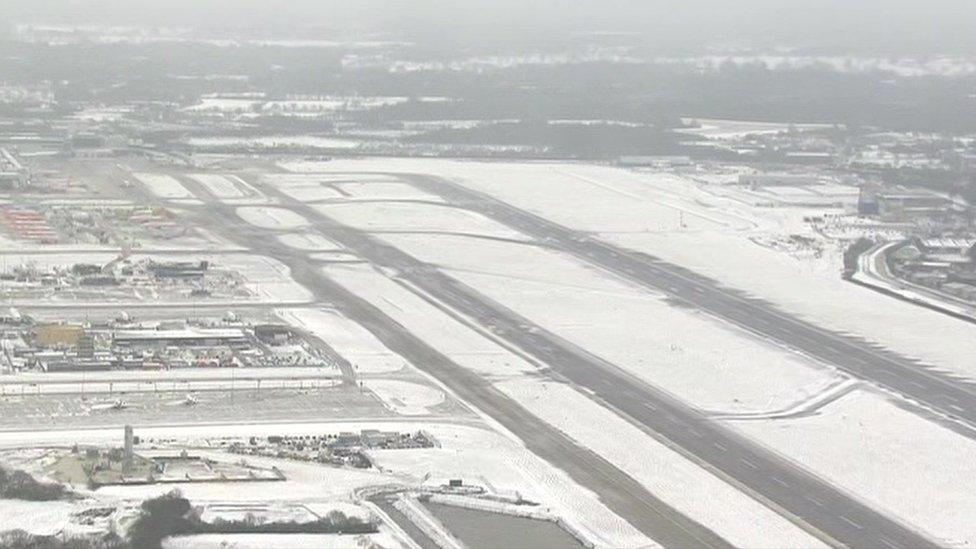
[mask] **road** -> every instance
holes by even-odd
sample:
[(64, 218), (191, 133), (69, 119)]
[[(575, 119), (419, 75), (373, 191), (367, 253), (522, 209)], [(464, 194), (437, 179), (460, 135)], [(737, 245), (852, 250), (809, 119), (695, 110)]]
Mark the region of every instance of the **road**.
[(972, 323), (976, 323), (976, 307), (973, 303), (952, 295), (896, 277), (888, 268), (886, 257), (892, 249), (901, 245), (901, 240), (877, 245), (860, 255), (856, 271), (850, 280), (880, 293)]
[[(570, 342), (559, 337), (429, 265), (365, 233), (343, 225), (319, 211), (266, 185), (263, 190), (283, 205), (305, 216), (316, 230), (374, 264), (397, 271), (401, 279), (487, 329), (501, 339), (548, 366), (561, 377), (587, 390), (596, 398), (648, 431), (832, 544), (856, 547), (922, 548), (935, 546), (931, 541), (847, 495), (822, 480), (712, 420), (696, 410)], [(411, 361), (459, 391), (460, 396), (509, 426), (525, 415), (525, 409), (486, 386), (486, 394), (465, 395), (465, 383), (486, 384), (479, 377), (447, 363), (432, 369), (423, 362)], [(589, 472), (591, 464), (574, 456), (573, 469)], [(522, 440), (530, 441), (538, 434), (518, 428)], [(372, 330), (369, 317), (354, 318)], [(553, 232), (537, 235), (551, 244)], [(564, 239), (573, 241), (581, 235), (569, 233)], [(609, 250), (611, 259), (621, 255), (619, 251)], [(698, 283), (688, 291), (697, 295)], [(374, 310), (371, 319), (383, 314)], [(563, 239), (556, 231), (556, 244)], [(514, 223), (522, 218), (513, 214)], [(359, 308), (373, 306), (360, 303)]]

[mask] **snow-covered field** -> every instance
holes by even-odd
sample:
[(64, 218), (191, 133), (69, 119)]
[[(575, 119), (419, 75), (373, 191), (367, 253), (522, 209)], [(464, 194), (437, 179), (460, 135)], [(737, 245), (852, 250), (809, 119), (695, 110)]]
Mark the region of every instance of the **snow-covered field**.
[(343, 223), (355, 226), (362, 229), (403, 232), (430, 233), (444, 232), (449, 233), (463, 233), (498, 238), (525, 239), (519, 233), (481, 215), (470, 211), (453, 207), (403, 202), (368, 202), (358, 203), (318, 204), (314, 208)]
[(338, 353), (352, 363), (358, 373), (371, 374), (393, 372), (402, 369), (407, 363), (403, 358), (389, 350), (366, 329), (333, 310), (314, 308), (285, 309), (278, 313), (285, 320), (296, 324), (323, 340)]
[(322, 268), (325, 274), (352, 292), (366, 299), (421, 339), (449, 357), (458, 364), (490, 378), (500, 378), (537, 372), (537, 367), (483, 336), (474, 329), (458, 323), (454, 318), (367, 265), (358, 264), (354, 265), (335, 264)]
[(153, 194), (161, 198), (168, 199), (195, 199), (195, 197), (186, 187), (173, 177), (165, 174), (138, 172), (133, 172), (133, 176), (149, 189)]
[[(420, 258), (439, 265), (455, 277), (553, 331), (632, 371), (644, 369), (649, 379), (687, 401), (716, 412), (726, 410), (752, 417), (748, 422), (726, 413), (720, 415), (747, 435), (811, 469), (848, 492), (951, 545), (976, 544), (972, 523), (970, 471), (975, 443), (914, 413), (890, 397), (863, 390), (852, 393), (843, 376), (765, 341), (753, 339), (698, 312), (676, 308), (658, 296), (531, 246), (454, 236), (383, 234), (401, 221), (376, 212), (347, 213), (357, 206), (344, 204), (345, 212), (328, 211), (345, 223), (376, 231), (378, 236)], [(840, 279), (841, 243), (819, 236), (802, 218), (838, 210), (823, 208), (762, 208), (714, 190), (709, 184), (674, 175), (574, 164), (514, 164), (405, 159), (363, 160), (284, 165), (303, 172), (426, 173), (445, 177), (575, 229), (595, 232), (610, 242), (662, 258), (769, 301), (791, 313), (837, 331), (855, 335), (955, 374), (976, 379), (976, 326), (884, 296)], [(410, 299), (353, 267), (329, 267), (329, 275), (369, 298), (391, 316), (408, 317), (398, 310)], [(551, 409), (538, 387), (527, 389), (513, 376), (505, 387), (524, 404), (583, 440), (587, 425), (575, 425)], [(814, 403), (815, 414), (776, 418), (775, 410), (789, 403)], [(824, 253), (819, 254), (781, 244), (794, 234), (814, 239)], [(454, 233), (464, 224), (427, 210), (427, 217), (437, 219), (438, 232)], [(842, 394), (839, 400), (817, 402), (816, 394)], [(627, 455), (609, 457), (617, 466), (630, 467)], [(656, 494), (674, 496), (675, 486), (662, 486)], [(749, 410), (773, 412), (767, 419), (757, 419)], [(422, 337), (435, 343), (441, 335), (428, 332)], [(585, 445), (614, 451), (591, 440)]]
[(296, 229), (305, 227), (309, 225), (309, 221), (299, 214), (287, 208), (260, 206), (245, 206), (237, 208), (236, 213), (247, 222), (259, 227), (269, 229)]
[(445, 393), (439, 389), (417, 383), (396, 380), (380, 379), (365, 381), (363, 385), (377, 395), (388, 408), (400, 415), (412, 416), (417, 415), (427, 415), (431, 414), (430, 408), (445, 402)]
[[(553, 332), (705, 410), (723, 413), (770, 413), (796, 405), (839, 382), (840, 376), (833, 370), (718, 323), (706, 315), (672, 306), (661, 296), (534, 245), (462, 236), (470, 225), (466, 220), (440, 215), (444, 208), (430, 205), (410, 205), (429, 224), (435, 224), (448, 235), (381, 234), (381, 238), (420, 259), (444, 267), (452, 276)], [(359, 228), (382, 232), (401, 228), (402, 218), (366, 214), (361, 216), (342, 215), (337, 218)], [(346, 211), (368, 205), (345, 205)]]
[(758, 548), (811, 548), (824, 546), (821, 542), (758, 502), (752, 499), (648, 435), (617, 415), (564, 384), (529, 379), (501, 382), (497, 386), (506, 394), (514, 398), (536, 415), (562, 431), (582, 445), (592, 449), (630, 475), (666, 503), (710, 529), (735, 546)]
[(189, 536), (178, 536), (165, 539), (162, 545), (163, 549), (265, 549), (271, 547), (277, 547), (295, 549), (361, 549), (365, 547), (382, 547), (386, 549), (396, 549), (405, 547), (401, 541), (389, 533), (359, 535), (325, 534), (201, 534)]
[(289, 247), (302, 250), (315, 251), (333, 251), (342, 249), (341, 245), (323, 236), (316, 233), (308, 233), (301, 232), (280, 235), (276, 238), (283, 244)]
[(276, 187), (294, 199), (309, 202), (314, 201), (373, 200), (420, 200), (438, 202), (444, 202), (440, 197), (423, 192), (410, 185), (396, 181), (391, 177), (378, 174), (363, 176), (352, 174), (265, 174), (263, 178), (265, 182)]
[(260, 193), (256, 189), (236, 175), (214, 174), (209, 173), (205, 174), (191, 174), (190, 177), (204, 186), (212, 194), (223, 201), (238, 203), (245, 198), (262, 198)]
[(78, 510), (73, 504), (68, 502), (41, 502), (18, 500), (0, 499), (0, 532), (17, 529), (24, 530), (34, 535), (45, 536), (55, 535), (63, 530), (67, 525), (72, 513)]
[[(541, 511), (562, 517), (599, 547), (612, 548), (654, 547), (653, 543), (604, 506), (596, 495), (580, 487), (566, 475), (527, 451), (521, 443), (511, 437), (484, 427), (431, 422), (407, 423), (381, 422), (356, 422), (183, 426), (138, 428), (137, 432), (143, 440), (173, 439), (196, 443), (206, 438), (242, 438), (275, 435), (313, 435), (370, 429), (386, 431), (410, 431), (421, 429), (431, 433), (441, 444), (438, 448), (410, 450), (379, 450), (370, 452), (379, 468), (364, 471), (322, 466), (318, 464), (253, 456), (246, 457), (249, 464), (260, 467), (277, 466), (288, 480), (280, 482), (241, 483), (231, 485), (220, 483), (182, 483), (157, 485), (103, 487), (98, 493), (102, 496), (137, 502), (178, 488), (193, 502), (252, 502), (349, 501), (357, 490), (367, 486), (394, 485), (416, 486), (441, 484), (452, 478), (463, 478), (466, 484), (482, 485), (498, 494), (509, 496), (519, 493), (527, 499), (541, 503)], [(75, 429), (67, 431), (36, 431), (0, 432), (0, 447), (53, 444), (68, 445), (75, 443), (114, 443), (120, 438), (120, 428), (107, 429)], [(236, 460), (235, 456), (197, 448), (193, 453), (220, 460)]]
[[(284, 167), (301, 172), (426, 173), (446, 177), (575, 229), (599, 232), (608, 241), (676, 263), (732, 287), (772, 302), (785, 310), (830, 329), (861, 336), (891, 350), (913, 357), (946, 371), (976, 380), (976, 326), (880, 294), (842, 280), (838, 244), (827, 242), (835, 251), (822, 257), (794, 256), (758, 244), (750, 237), (799, 233), (816, 237), (816, 233), (802, 223), (802, 216), (825, 210), (758, 208), (714, 194), (692, 180), (671, 174), (647, 173), (593, 165), (536, 163), (530, 164), (484, 163), (429, 159), (352, 159), (343, 161), (282, 163)], [(690, 214), (679, 216), (677, 208), (725, 221), (689, 227)], [(677, 218), (684, 217), (687, 226), (681, 229)], [(567, 174), (581, 175), (597, 184)], [(757, 276), (757, 266), (761, 266), (762, 276)]]
[(811, 470), (846, 491), (856, 494), (872, 506), (886, 511), (896, 518), (924, 531), (947, 546), (966, 547), (976, 544), (976, 497), (976, 442), (927, 420), (894, 404), (886, 396), (858, 390), (828, 405), (817, 414), (788, 420), (733, 422), (736, 428), (791, 459), (802, 463)]

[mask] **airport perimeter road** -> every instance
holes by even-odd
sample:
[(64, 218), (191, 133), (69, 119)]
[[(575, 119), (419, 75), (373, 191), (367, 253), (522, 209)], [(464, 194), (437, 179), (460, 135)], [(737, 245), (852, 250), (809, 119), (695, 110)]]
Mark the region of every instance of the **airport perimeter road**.
[[(937, 546), (922, 536), (843, 493), (827, 483), (705, 416), (693, 408), (673, 398), (581, 348), (539, 327), (530, 320), (491, 300), (433, 267), (363, 232), (343, 225), (313, 208), (266, 186), (265, 191), (310, 220), (313, 228), (374, 264), (397, 270), (402, 280), (489, 330), (496, 336), (551, 367), (561, 377), (589, 391), (597, 399), (609, 405), (655, 435), (665, 439), (689, 456), (717, 472), (832, 544), (853, 547), (923, 548)], [(474, 404), (480, 407), (488, 404), (492, 417), (504, 417), (508, 409), (499, 409), (494, 400)], [(441, 375), (467, 377), (467, 374), (446, 370)], [(577, 468), (590, 468), (584, 460), (574, 463)]]
[[(898, 393), (976, 428), (976, 387), (966, 382), (935, 371), (916, 362), (857, 339), (827, 330), (784, 312), (770, 304), (721, 286), (718, 282), (649, 256), (612, 245), (515, 207), (487, 195), (438, 178), (426, 176), (401, 176), (422, 190), (442, 196), (451, 203), (465, 207), (545, 242), (552, 247), (651, 289), (671, 296), (724, 320), (837, 367), (852, 375)], [(975, 439), (976, 433), (967, 433)]]
[[(373, 305), (324, 276), (318, 263), (309, 259), (310, 252), (289, 248), (278, 243), (274, 232), (257, 228), (242, 221), (234, 212), (235, 208), (214, 202), (189, 214), (189, 218), (222, 234), (232, 240), (251, 247), (253, 252), (275, 258), (290, 268), (292, 278), (315, 295), (318, 301), (335, 306), (347, 317), (363, 326), (387, 347), (442, 383), (461, 399), (492, 418), (520, 439), (532, 453), (569, 475), (576, 483), (597, 494), (607, 507), (650, 538), (668, 548), (731, 548), (730, 544), (710, 530), (679, 512), (657, 498), (631, 477), (597, 454), (577, 444), (559, 431), (541, 420), (475, 373), (459, 365), (417, 337)], [(197, 196), (207, 196), (195, 189)]]

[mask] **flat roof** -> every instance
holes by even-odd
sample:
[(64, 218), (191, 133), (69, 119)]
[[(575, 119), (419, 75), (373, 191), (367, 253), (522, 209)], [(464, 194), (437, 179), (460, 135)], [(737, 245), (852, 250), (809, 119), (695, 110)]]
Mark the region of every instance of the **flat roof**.
[(228, 339), (241, 338), (245, 337), (244, 331), (240, 329), (229, 328), (227, 329), (193, 329), (159, 330), (146, 329), (140, 330), (122, 330), (114, 332), (113, 339), (143, 340), (184, 339)]

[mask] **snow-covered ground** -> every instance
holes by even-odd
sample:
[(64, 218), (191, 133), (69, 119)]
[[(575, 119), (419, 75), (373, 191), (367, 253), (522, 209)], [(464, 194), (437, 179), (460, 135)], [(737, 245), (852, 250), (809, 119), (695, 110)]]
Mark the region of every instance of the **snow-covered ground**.
[(133, 172), (133, 176), (149, 189), (153, 194), (161, 198), (168, 199), (195, 199), (195, 197), (183, 184), (173, 177), (165, 174), (140, 172)]
[[(421, 429), (433, 434), (441, 447), (415, 450), (382, 450), (370, 452), (378, 468), (367, 470), (354, 470), (288, 460), (250, 456), (246, 458), (249, 464), (260, 467), (278, 466), (287, 479), (281, 482), (227, 483), (183, 483), (156, 485), (103, 487), (98, 495), (137, 502), (178, 488), (193, 502), (259, 502), (349, 501), (359, 489), (370, 486), (401, 485), (409, 486), (438, 485), (452, 478), (463, 478), (466, 484), (482, 485), (498, 494), (509, 496), (519, 493), (527, 499), (541, 503), (541, 510), (563, 518), (576, 530), (583, 533), (598, 547), (612, 548), (653, 547), (653, 543), (604, 506), (596, 495), (580, 487), (566, 475), (529, 452), (520, 442), (509, 436), (484, 427), (430, 422), (421, 423), (375, 422), (353, 422), (188, 426), (138, 428), (137, 433), (143, 440), (176, 439), (198, 444), (205, 439), (261, 437), (272, 435), (314, 435), (371, 429), (386, 431), (410, 431)], [(0, 432), (0, 447), (53, 444), (68, 445), (75, 443), (116, 443), (122, 431), (115, 429), (75, 429), (67, 431), (36, 431)], [(213, 450), (195, 449), (193, 453), (217, 459), (233, 461), (240, 458)]]
[(440, 197), (421, 191), (410, 185), (395, 180), (391, 177), (380, 174), (370, 174), (365, 176), (354, 174), (264, 174), (263, 180), (268, 184), (276, 187), (286, 194), (298, 200), (308, 201), (381, 200), (418, 200), (438, 202), (445, 202)]
[(238, 184), (227, 177), (219, 174), (193, 174), (189, 176), (201, 184), (212, 194), (218, 198), (222, 199), (231, 198), (240, 198), (245, 196), (244, 192), (239, 188)]
[(299, 214), (287, 208), (260, 206), (243, 206), (236, 209), (238, 215), (247, 222), (259, 227), (269, 229), (296, 229), (305, 227), (309, 224), (308, 220)]
[(62, 531), (67, 526), (72, 513), (78, 510), (72, 503), (64, 501), (41, 502), (18, 500), (0, 499), (0, 532), (19, 529), (35, 535), (44, 536), (54, 535)]
[(358, 535), (345, 534), (203, 534), (188, 536), (178, 536), (165, 539), (162, 545), (163, 549), (265, 549), (271, 547), (277, 547), (295, 549), (361, 549), (365, 547), (381, 547), (385, 549), (397, 549), (405, 546), (400, 540), (389, 533)]
[[(467, 220), (438, 215), (444, 208), (430, 205), (412, 205), (416, 211), (449, 235), (380, 234), (383, 239), (420, 259), (443, 267), (454, 277), (553, 332), (705, 410), (724, 414), (774, 412), (815, 396), (841, 379), (835, 371), (721, 324), (706, 315), (670, 305), (662, 296), (580, 264), (577, 260), (528, 244), (460, 236), (467, 228)], [(345, 215), (340, 219), (360, 228), (382, 232), (402, 223), (402, 219), (368, 215), (359, 216)], [(409, 311), (413, 306), (401, 303), (410, 299), (401, 288), (396, 298), (386, 297)], [(370, 275), (367, 269), (362, 281), (375, 279), (377, 286), (384, 285), (377, 274)]]
[(369, 374), (392, 372), (402, 369), (407, 363), (403, 358), (388, 349), (368, 331), (358, 324), (346, 318), (336, 311), (316, 308), (306, 308), (304, 309), (288, 309), (279, 311), (279, 316), (307, 330), (324, 341), (354, 366), (358, 373)]
[[(786, 402), (784, 393), (816, 404), (816, 413), (745, 421), (732, 414), (720, 415), (745, 434), (838, 484), (842, 489), (951, 545), (976, 544), (971, 505), (974, 442), (922, 417), (894, 398), (863, 390), (852, 392), (843, 377), (765, 341), (757, 341), (698, 312), (676, 308), (652, 292), (637, 292), (626, 283), (527, 245), (481, 241), (461, 236), (424, 236), (425, 243), (410, 235), (385, 233), (384, 218), (364, 214), (343, 214), (340, 221), (376, 231), (378, 236), (422, 259), (440, 265), (456, 277), (555, 332), (625, 367), (645, 367), (649, 378), (685, 400), (715, 411), (727, 409), (748, 415), (748, 409), (771, 411)], [(301, 171), (426, 173), (445, 177), (577, 230), (593, 231), (608, 241), (673, 262), (760, 298), (824, 327), (859, 336), (952, 373), (976, 379), (976, 326), (905, 303), (841, 280), (840, 255), (844, 243), (818, 235), (802, 218), (839, 209), (760, 207), (725, 193), (714, 193), (708, 184), (671, 174), (640, 173), (601, 166), (459, 162), (443, 160), (369, 159), (285, 165)], [(409, 316), (397, 310), (409, 300), (356, 267), (329, 267), (329, 275), (368, 298), (391, 316)], [(548, 407), (553, 394), (519, 385), (518, 375), (503, 385), (522, 403), (561, 428), (585, 440), (587, 425), (575, 425)], [(814, 253), (788, 243), (793, 234), (811, 238), (821, 251)], [(453, 233), (460, 225), (438, 216), (439, 231)], [(608, 458), (620, 467), (632, 467), (624, 454)], [(722, 402), (722, 395), (742, 392), (747, 398)], [(675, 486), (663, 486), (657, 495), (674, 497)], [(818, 400), (816, 394), (841, 394), (837, 401)], [(583, 445), (614, 451), (591, 440)], [(425, 333), (425, 340), (436, 342), (440, 334)], [(758, 531), (731, 532), (727, 535), (757, 535)], [(777, 385), (799, 383), (785, 393)], [(773, 399), (761, 401), (765, 390)]]
[(582, 445), (592, 449), (630, 475), (670, 506), (695, 519), (735, 546), (759, 548), (811, 548), (824, 546), (821, 542), (763, 505), (740, 492), (720, 479), (567, 385), (533, 379), (504, 381), (496, 385), (506, 394), (514, 398), (536, 415), (562, 431)]
[[(599, 232), (608, 241), (676, 263), (732, 287), (772, 302), (787, 311), (832, 330), (859, 335), (893, 351), (919, 359), (943, 370), (976, 380), (976, 326), (884, 295), (841, 280), (840, 243), (825, 242), (831, 249), (821, 257), (792, 255), (758, 244), (752, 237), (798, 233), (814, 237), (818, 235), (802, 222), (802, 217), (825, 210), (760, 208), (711, 193), (708, 187), (674, 174), (646, 173), (594, 165), (574, 164), (469, 162), (432, 159), (352, 159), (339, 161), (282, 163), (283, 167), (301, 172), (424, 173), (443, 176), (575, 229)], [(695, 213), (724, 223), (689, 223)]]
[(476, 213), (455, 207), (404, 202), (367, 202), (357, 203), (319, 204), (314, 208), (344, 223), (364, 229), (375, 230), (428, 233), (437, 232), (456, 232), (490, 237), (524, 239), (518, 232)]
[(366, 299), (415, 335), (449, 357), (458, 364), (490, 378), (515, 376), (538, 371), (537, 367), (499, 345), (487, 339), (476, 330), (458, 323), (454, 318), (367, 265), (332, 264), (322, 268), (325, 274), (352, 292)]
[(371, 180), (371, 178), (356, 179), (352, 182), (342, 182), (336, 184), (344, 191), (356, 198), (380, 200), (422, 200), (436, 202), (443, 202), (443, 199), (435, 195), (423, 192), (412, 186), (403, 183)]
[(922, 530), (947, 546), (966, 547), (976, 544), (976, 497), (976, 441), (933, 423), (897, 405), (884, 396), (872, 392), (856, 391), (830, 404), (814, 415), (785, 420), (732, 422), (736, 428), (791, 459), (800, 463), (845, 491), (856, 494), (872, 506), (888, 512), (897, 519)]
[[(534, 374), (534, 367), (510, 352), (495, 346), (491, 365), (483, 362), (490, 356), (470, 355), (473, 348), (458, 347), (468, 341), (483, 347), (494, 344), (474, 332), (455, 324), (448, 332), (449, 319), (441, 312), (371, 268), (361, 266), (331, 266), (326, 269), (329, 276), (371, 302), (435, 348), (444, 352), (459, 363), (499, 382), (499, 388), (531, 411), (585, 446), (595, 449), (610, 461), (634, 476), (656, 495), (730, 539), (741, 541), (743, 546), (817, 546), (809, 537), (750, 498), (659, 443), (621, 419), (566, 386), (541, 383)], [(741, 521), (741, 509), (749, 509), (750, 521)], [(699, 498), (702, 491), (714, 491), (713, 497)], [(635, 451), (634, 441), (640, 441), (639, 451)], [(755, 383), (768, 383), (769, 379), (761, 379)], [(522, 364), (518, 370), (510, 366)]]
[(411, 416), (416, 415), (427, 415), (431, 414), (430, 408), (445, 402), (445, 393), (439, 389), (426, 385), (398, 380), (374, 379), (362, 383), (365, 387), (377, 395), (388, 408), (398, 414)]
[(188, 175), (193, 179), (205, 187), (210, 193), (223, 202), (234, 204), (250, 204), (266, 202), (267, 198), (258, 190), (238, 176), (233, 174), (200, 173)]
[(252, 293), (268, 301), (303, 303), (310, 301), (313, 297), (312, 293), (292, 279), (289, 268), (277, 260), (266, 256), (248, 255), (235, 255), (225, 258), (226, 265), (234, 269), (244, 277), (246, 284)]
[(302, 250), (315, 251), (334, 251), (343, 249), (341, 245), (319, 234), (315, 233), (299, 232), (279, 235), (278, 240), (283, 244), (289, 247)]

